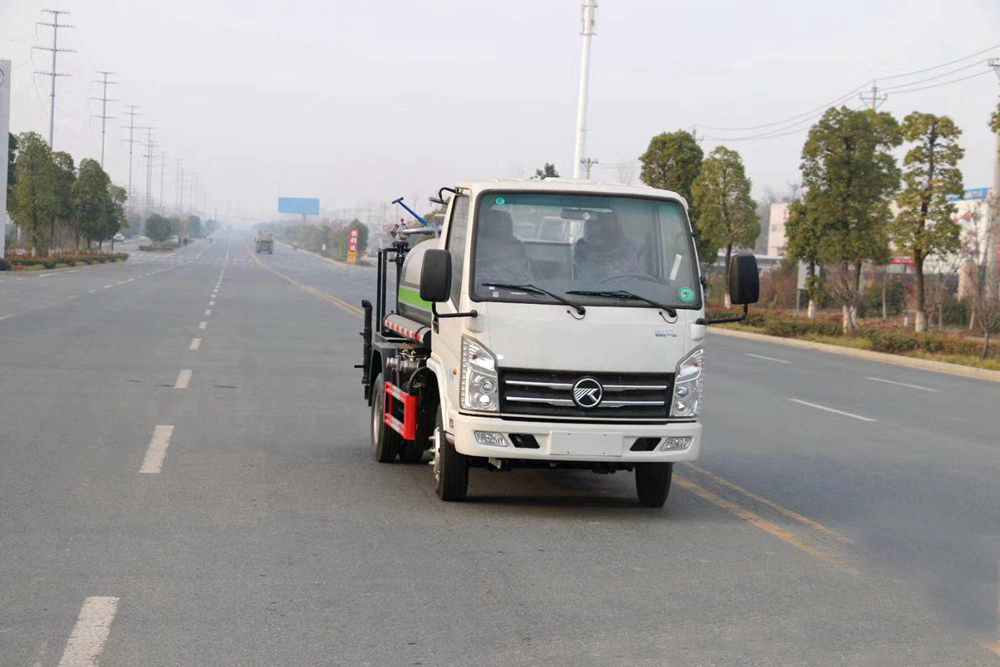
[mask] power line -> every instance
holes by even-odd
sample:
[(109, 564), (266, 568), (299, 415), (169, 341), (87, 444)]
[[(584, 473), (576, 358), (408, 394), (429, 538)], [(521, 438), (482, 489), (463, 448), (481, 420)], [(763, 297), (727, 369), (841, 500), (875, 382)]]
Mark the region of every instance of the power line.
[(109, 81), (108, 77), (115, 73), (107, 71), (99, 71), (103, 78), (99, 81), (94, 81), (94, 83), (98, 83), (103, 85), (103, 90), (102, 97), (98, 98), (90, 98), (102, 102), (102, 110), (100, 116), (94, 116), (100, 118), (102, 122), (101, 129), (101, 157), (100, 164), (103, 169), (105, 157), (106, 120), (115, 118), (106, 114), (108, 101), (118, 101), (107, 98), (107, 89), (108, 85), (117, 85), (117, 81)]
[(885, 88), (886, 91), (891, 91), (917, 85), (942, 78), (976, 67), (981, 66), (988, 61), (984, 59), (963, 66), (958, 68), (916, 81), (912, 81), (907, 83), (899, 84)]
[[(875, 80), (871, 80), (856, 87), (850, 91), (818, 107), (783, 120), (751, 126), (739, 127), (718, 127), (699, 124), (703, 129), (725, 132), (736, 132), (749, 131), (785, 125), (795, 125), (797, 120), (814, 115), (818, 112), (823, 112), (830, 107), (842, 102), (858, 93), (865, 88), (875, 84)], [(1000, 47), (999, 43), (984, 50), (944, 63), (935, 66), (901, 74), (879, 77), (880, 80), (903, 78), (909, 77), (943, 68), (984, 54)], [(984, 61), (979, 61), (947, 73), (941, 74), (918, 81), (910, 82), (883, 89), (887, 91), (897, 88), (908, 87), (929, 81), (979, 65)], [(774, 131), (781, 131), (780, 127)]]
[(34, 73), (51, 77), (51, 87), (49, 148), (54, 150), (54, 121), (56, 90), (56, 79), (61, 76), (70, 76), (69, 74), (59, 73), (57, 69), (57, 55), (61, 52), (74, 52), (74, 49), (62, 49), (58, 47), (58, 36), (60, 28), (72, 28), (72, 25), (59, 23), (60, 15), (69, 15), (68, 11), (43, 9), (42, 12), (52, 14), (53, 22), (37, 22), (37, 25), (53, 27), (53, 43), (52, 47), (33, 46), (32, 49), (50, 51), (52, 55), (52, 63), (50, 72), (38, 72)]
[(1000, 48), (1000, 44), (996, 44), (980, 51), (945, 63), (907, 73), (878, 77), (883, 80), (899, 78), (904, 78), (924, 73), (952, 65), (989, 52), (994, 50)]
[(928, 86), (925, 86), (894, 91), (895, 95), (910, 93), (925, 90), (946, 86), (982, 76), (990, 73), (990, 69), (974, 74), (956, 79), (951, 80)]

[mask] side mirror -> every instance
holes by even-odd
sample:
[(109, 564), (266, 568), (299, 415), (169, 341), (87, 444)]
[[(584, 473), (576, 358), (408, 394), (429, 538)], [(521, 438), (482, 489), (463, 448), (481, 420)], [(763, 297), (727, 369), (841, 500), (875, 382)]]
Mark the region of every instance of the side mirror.
[(734, 305), (743, 305), (755, 303), (759, 300), (759, 274), (756, 259), (751, 253), (736, 254), (731, 259), (728, 280), (730, 299)]
[(452, 273), (451, 258), (449, 251), (440, 249), (432, 249), (425, 252), (420, 276), (420, 298), (425, 301), (436, 303), (447, 301), (450, 297)]

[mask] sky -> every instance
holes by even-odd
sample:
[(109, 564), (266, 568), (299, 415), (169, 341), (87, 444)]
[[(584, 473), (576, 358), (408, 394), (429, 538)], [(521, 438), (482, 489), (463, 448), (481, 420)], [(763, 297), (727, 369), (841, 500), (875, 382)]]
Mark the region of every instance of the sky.
[[(275, 220), (278, 196), (319, 197), (323, 214), (379, 219), (386, 203), (402, 195), (428, 211), (427, 197), (460, 179), (530, 177), (544, 162), (553, 162), (564, 177), (572, 174), (581, 45), (579, 0), (132, 0), (1, 0), (0, 5), (0, 57), (13, 61), (11, 131), (48, 133), (50, 79), (32, 72), (49, 70), (51, 54), (31, 47), (51, 45), (51, 29), (35, 23), (52, 20), (41, 9), (68, 9), (71, 28), (60, 31), (60, 46), (76, 51), (59, 54), (57, 83), (55, 149), (71, 151), (76, 160), (100, 157), (99, 70), (115, 71), (109, 93), (106, 168), (117, 183), (128, 184), (127, 104), (139, 105), (135, 125), (156, 127), (151, 197), (171, 207), (178, 202), (178, 171), (184, 170), (186, 204), (194, 173), (195, 203), (203, 213), (231, 221)], [(1000, 56), (1000, 4), (993, 0), (843, 0), (835, 3), (735, 0), (600, 0), (592, 51), (586, 156), (598, 161), (591, 176), (596, 180), (638, 183), (640, 156), (654, 134), (694, 127), (706, 153), (721, 144), (741, 152), (757, 197), (770, 190), (783, 194), (798, 177), (801, 147), (809, 127), (832, 99), (860, 107), (857, 89), (875, 79), (888, 96), (879, 108), (900, 118), (915, 110), (951, 116), (963, 130), (965, 186), (990, 186), (994, 140), (985, 123), (1000, 94), (1000, 81), (981, 60)], [(141, 195), (146, 191), (146, 145), (135, 143), (132, 174), (133, 189)], [(981, 56), (910, 77), (896, 77), (992, 48)], [(966, 81), (914, 91), (978, 73)], [(794, 116), (799, 124), (768, 125)]]

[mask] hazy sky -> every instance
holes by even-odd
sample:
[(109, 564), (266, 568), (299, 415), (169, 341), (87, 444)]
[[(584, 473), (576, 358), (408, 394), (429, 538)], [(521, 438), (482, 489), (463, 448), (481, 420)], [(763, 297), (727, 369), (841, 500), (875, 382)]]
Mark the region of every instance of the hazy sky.
[[(580, 42), (580, 0), (170, 0), (0, 0), (0, 57), (13, 60), (12, 130), (48, 133), (49, 79), (31, 74), (50, 67), (50, 54), (30, 47), (51, 45), (51, 29), (37, 26), (43, 7), (70, 10), (73, 28), (61, 32), (61, 45), (77, 51), (60, 55), (58, 71), (74, 75), (58, 81), (55, 146), (79, 158), (100, 156), (100, 127), (95, 70), (113, 70), (120, 84), (111, 88), (110, 116), (106, 168), (118, 183), (128, 182), (128, 156), (122, 104), (141, 105), (137, 124), (155, 126), (158, 148), (167, 152), (164, 200), (175, 203), (176, 159), (197, 173), (209, 213), (217, 207), (220, 217), (274, 218), (277, 196), (319, 196), (325, 211), (360, 207), (361, 213), (399, 196), (428, 195), (463, 178), (530, 176), (544, 161), (554, 162), (565, 177), (572, 173)], [(930, 67), (1000, 44), (1000, 4), (994, 0), (842, 0), (838, 2), (601, 0), (593, 45), (587, 154), (602, 163), (592, 172), (599, 180), (638, 180), (637, 158), (655, 133), (698, 126), (706, 153), (721, 142), (742, 152), (756, 195), (797, 179), (801, 145), (814, 116), (790, 128), (791, 135), (759, 141), (721, 141), (711, 138), (751, 136), (773, 129), (720, 132), (707, 127), (747, 127), (778, 121), (813, 109), (871, 80)], [(881, 108), (901, 117), (914, 110), (951, 115), (963, 129), (965, 187), (990, 186), (993, 142), (985, 123), (1000, 89), (992, 72), (954, 85), (909, 92), (899, 86), (922, 87), (988, 70), (985, 64), (940, 76), (1000, 52), (998, 48), (976, 59), (909, 78), (886, 79), (879, 86), (897, 86)], [(135, 157), (133, 179), (136, 190), (145, 192), (145, 160)], [(152, 192), (158, 199), (161, 179), (155, 171)], [(855, 93), (846, 102), (861, 105)]]

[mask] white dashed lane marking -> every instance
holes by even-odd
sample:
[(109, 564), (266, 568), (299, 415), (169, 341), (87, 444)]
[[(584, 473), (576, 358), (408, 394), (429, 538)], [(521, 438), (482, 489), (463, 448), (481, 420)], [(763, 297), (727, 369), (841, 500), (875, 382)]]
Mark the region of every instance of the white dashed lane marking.
[(192, 369), (182, 369), (179, 373), (178, 377), (175, 383), (174, 388), (180, 389), (184, 389), (188, 388), (192, 375)]
[(173, 425), (157, 425), (154, 429), (154, 433), (139, 472), (143, 474), (157, 474), (161, 472), (166, 453), (174, 427)]
[(188, 349), (194, 351), (199, 349), (201, 344), (202, 340), (201, 338), (193, 338), (191, 343)]
[(923, 391), (936, 393), (938, 390), (922, 386), (895, 381), (873, 377), (868, 377), (867, 379), (878, 382), (888, 384), (909, 388)]
[(877, 419), (866, 417), (832, 408), (804, 401), (799, 399), (789, 398), (788, 401), (792, 402), (824, 411), (852, 418), (860, 421), (869, 422), (877, 422)]
[(59, 667), (96, 667), (110, 633), (110, 628), (116, 614), (119, 598), (107, 596), (86, 597), (59, 664)]
[(203, 321), (199, 323), (199, 329), (202, 330), (206, 329), (207, 325), (207, 321)]

